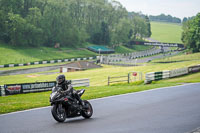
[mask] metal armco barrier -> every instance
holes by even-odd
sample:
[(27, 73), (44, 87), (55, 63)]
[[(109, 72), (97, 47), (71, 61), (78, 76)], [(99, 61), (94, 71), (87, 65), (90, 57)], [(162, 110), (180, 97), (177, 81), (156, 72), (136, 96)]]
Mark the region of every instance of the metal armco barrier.
[(170, 71), (170, 78), (173, 77), (179, 76), (183, 75), (188, 74), (188, 69), (186, 66), (185, 68), (175, 69)]
[(154, 80), (161, 80), (162, 78), (163, 73), (161, 72), (155, 72), (154, 75)]
[[(0, 87), (2, 89), (0, 89), (1, 91), (0, 96), (9, 95), (19, 94), (35, 92), (39, 92), (48, 91), (52, 89), (56, 84), (55, 80), (50, 82), (40, 82), (32, 83), (16, 84), (7, 84)], [(72, 86), (74, 87), (89, 86), (89, 81), (90, 83), (89, 79), (79, 79), (75, 80), (72, 80)]]
[(154, 72), (146, 73), (145, 78), (146, 78), (145, 83), (150, 83), (155, 80), (159, 80), (169, 78), (171, 78), (184, 75), (191, 73), (200, 72), (200, 65), (196, 65), (196, 66), (185, 67), (183, 68), (175, 69), (170, 71), (166, 70), (161, 72)]
[(145, 78), (146, 78), (145, 83), (151, 83), (152, 81), (165, 79), (170, 77), (169, 74), (170, 76), (170, 71), (168, 70), (164, 70), (166, 71), (154, 72), (146, 73)]
[(200, 64), (198, 65), (189, 67), (188, 69), (189, 73), (200, 72)]
[(162, 79), (165, 79), (170, 77), (170, 71), (168, 70), (163, 70), (165, 71), (161, 71), (163, 72)]

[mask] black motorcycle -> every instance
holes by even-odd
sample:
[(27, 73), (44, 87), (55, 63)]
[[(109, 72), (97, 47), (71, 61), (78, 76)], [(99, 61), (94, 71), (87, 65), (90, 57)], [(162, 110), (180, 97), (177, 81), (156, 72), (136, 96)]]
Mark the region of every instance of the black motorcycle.
[[(89, 118), (91, 117), (93, 113), (93, 109), (89, 101), (85, 100), (83, 101), (84, 103), (84, 105), (81, 105), (77, 99), (72, 96), (74, 95), (70, 94), (65, 94), (63, 93), (61, 88), (57, 87), (53, 87), (52, 92), (50, 96), (50, 100), (52, 108), (51, 109), (52, 114), (55, 120), (59, 122), (64, 122), (66, 118), (71, 118), (75, 117), (82, 116), (85, 118)], [(84, 89), (80, 89), (82, 90), (77, 90), (78, 95), (81, 97), (85, 91)]]

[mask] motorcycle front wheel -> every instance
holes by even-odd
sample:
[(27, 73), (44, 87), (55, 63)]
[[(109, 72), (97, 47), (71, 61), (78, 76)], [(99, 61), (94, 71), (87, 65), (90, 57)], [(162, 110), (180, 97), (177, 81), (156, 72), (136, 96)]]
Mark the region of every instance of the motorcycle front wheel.
[(91, 117), (93, 113), (93, 109), (91, 104), (87, 101), (85, 99), (84, 103), (86, 107), (87, 108), (82, 111), (82, 116), (85, 118), (90, 118)]
[(59, 122), (64, 122), (66, 118), (66, 113), (65, 108), (61, 105), (63, 104), (54, 104), (51, 109), (52, 114), (55, 120)]

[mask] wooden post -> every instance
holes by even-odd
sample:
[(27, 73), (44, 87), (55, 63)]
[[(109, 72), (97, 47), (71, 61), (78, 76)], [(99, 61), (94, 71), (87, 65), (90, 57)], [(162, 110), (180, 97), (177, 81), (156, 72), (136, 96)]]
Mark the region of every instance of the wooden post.
[(128, 84), (131, 82), (129, 81), (130, 79), (130, 74), (128, 74)]
[(108, 87), (110, 82), (110, 77), (108, 77)]

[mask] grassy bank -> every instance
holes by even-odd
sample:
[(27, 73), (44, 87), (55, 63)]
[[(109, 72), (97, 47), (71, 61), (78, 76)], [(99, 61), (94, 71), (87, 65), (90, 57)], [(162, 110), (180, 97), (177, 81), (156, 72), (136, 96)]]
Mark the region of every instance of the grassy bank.
[(96, 54), (86, 49), (82, 49), (66, 48), (57, 49), (53, 48), (45, 47), (35, 48), (31, 47), (21, 48), (12, 46), (8, 46), (5, 44), (0, 44), (0, 64), (9, 64), (14, 63), (12, 64), (22, 63), (26, 63), (30, 62), (47, 60), (58, 59), (70, 58), (85, 57), (95, 56)]
[(157, 62), (163, 63), (162, 62), (164, 63), (167, 62), (180, 62), (189, 61), (196, 60), (200, 60), (200, 53), (196, 53), (192, 54), (182, 53), (182, 54), (175, 56), (170, 57), (166, 57), (162, 59), (158, 59), (151, 61), (156, 63)]
[(119, 47), (118, 45), (115, 49), (115, 52), (118, 53), (129, 53), (138, 51), (142, 51), (152, 48), (152, 46), (138, 45), (133, 45), (129, 47), (128, 47), (121, 45)]
[(161, 42), (176, 43), (182, 43), (181, 39), (182, 27), (181, 25), (171, 23), (155, 22), (151, 22), (151, 28), (152, 34), (151, 38), (152, 38)]
[[(89, 57), (98, 55), (99, 54), (90, 51), (85, 48), (62, 48), (58, 49), (47, 47), (40, 47), (36, 48), (30, 47), (21, 47), (9, 46), (5, 44), (1, 43), (0, 44), (0, 65), (9, 64), (15, 64), (32, 62), (39, 61), (50, 60), (61, 59), (72, 58), (85, 57)], [(151, 48), (148, 46), (137, 46), (132, 48), (128, 48), (124, 46), (123, 46), (116, 47), (116, 53), (125, 53), (144, 50)]]

